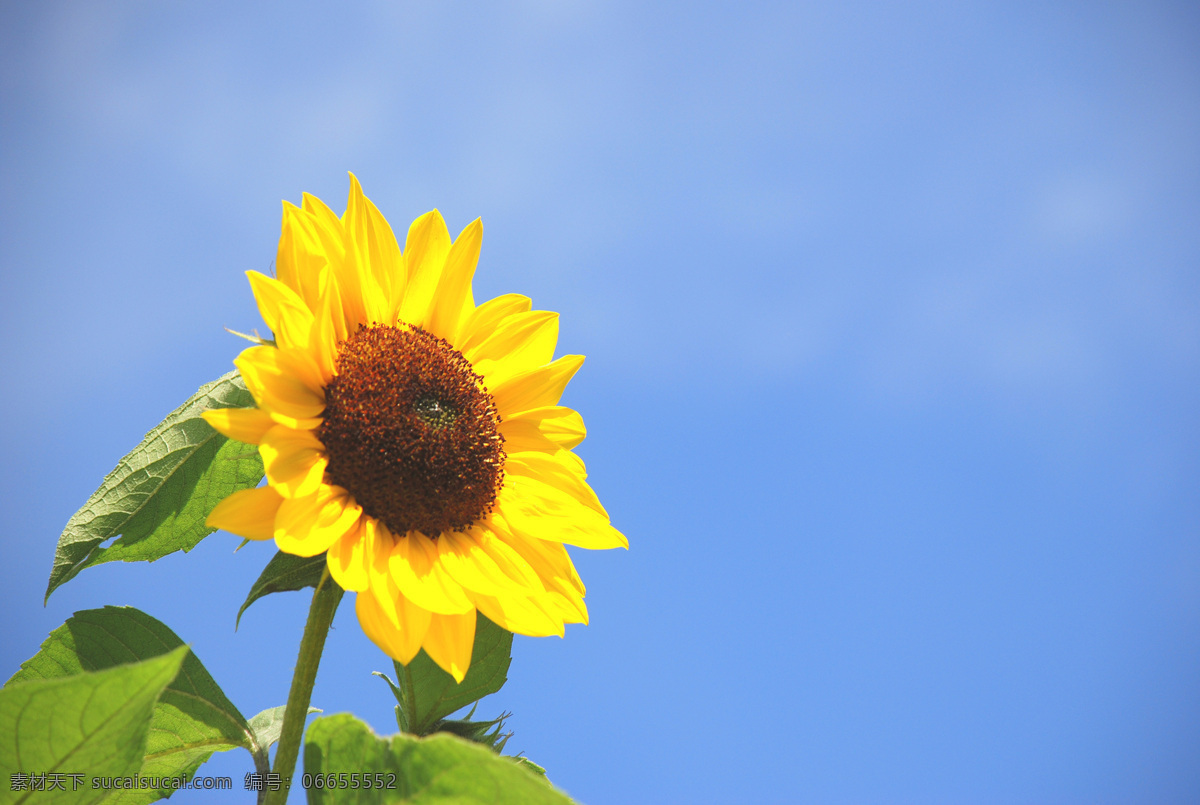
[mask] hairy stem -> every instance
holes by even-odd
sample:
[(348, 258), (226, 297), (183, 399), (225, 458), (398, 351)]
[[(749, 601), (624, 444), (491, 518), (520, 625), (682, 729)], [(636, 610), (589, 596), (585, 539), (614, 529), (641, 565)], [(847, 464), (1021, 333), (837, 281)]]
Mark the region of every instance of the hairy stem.
[[(312, 599), (284, 715), (284, 721), (275, 759), (274, 770), (285, 781), (293, 775), (297, 760), (318, 667), (327, 635), (343, 593), (342, 588), (330, 578), (327, 569)], [(288, 795), (288, 788), (281, 786), (279, 790), (268, 791), (265, 805), (284, 805)]]

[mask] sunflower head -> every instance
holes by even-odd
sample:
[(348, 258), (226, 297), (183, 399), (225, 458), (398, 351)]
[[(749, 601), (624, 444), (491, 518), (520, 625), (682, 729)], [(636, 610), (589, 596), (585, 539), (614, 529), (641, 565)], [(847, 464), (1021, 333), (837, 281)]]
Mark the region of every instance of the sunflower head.
[(286, 203), (274, 278), (247, 272), (260, 311), (276, 343), (251, 347), (234, 360), (258, 407), (209, 411), (205, 420), (231, 438), (259, 445), (268, 484), (233, 494), (214, 509), (207, 523), (250, 539), (273, 539), (281, 551), (301, 556), (325, 554), (332, 577), (345, 589), (357, 593), (356, 612), (366, 634), (392, 658), (407, 664), (421, 648), (459, 682), (469, 666), (477, 611), (513, 633), (562, 636), (565, 623), (587, 622), (584, 588), (563, 545), (591, 548), (628, 547), (587, 483), (583, 462), (571, 451), (586, 435), (581, 417), (557, 402), (583, 357), (554, 357), (558, 314), (533, 310), (529, 299), (512, 293), (476, 306), (471, 288), (483, 231), (476, 219), (453, 241), (436, 209), (412, 222), (402, 251), (391, 228), (351, 175), (350, 200), (342, 217), (307, 193), (300, 208)]
[(334, 377), (327, 387), (324, 420), (316, 432), (328, 455), (326, 474), (331, 483), (353, 491), (365, 514), (382, 522), (394, 533), (417, 531), (433, 538), (446, 531), (464, 531), (491, 511), (501, 484), (505, 454), (495, 404), (469, 362), (447, 342), (417, 327), (401, 327), (373, 324), (362, 327), (341, 345)]

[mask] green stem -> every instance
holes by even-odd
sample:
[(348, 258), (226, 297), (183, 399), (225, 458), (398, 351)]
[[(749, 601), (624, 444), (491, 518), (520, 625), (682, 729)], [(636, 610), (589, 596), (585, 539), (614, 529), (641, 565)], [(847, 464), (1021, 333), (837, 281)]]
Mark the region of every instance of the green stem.
[(400, 664), (397, 660), (394, 664), (397, 675), (397, 681), (402, 694), (401, 705), (404, 723), (400, 725), (403, 732), (421, 735), (417, 731), (417, 723), (416, 698), (412, 676), (408, 666)]
[[(344, 590), (330, 578), (327, 569), (313, 596), (302, 640), (284, 716), (284, 721), (275, 758), (274, 770), (285, 781), (292, 776), (295, 769), (316, 675), (327, 634)], [(282, 785), (279, 790), (269, 791), (265, 801), (267, 805), (284, 805), (289, 791)]]

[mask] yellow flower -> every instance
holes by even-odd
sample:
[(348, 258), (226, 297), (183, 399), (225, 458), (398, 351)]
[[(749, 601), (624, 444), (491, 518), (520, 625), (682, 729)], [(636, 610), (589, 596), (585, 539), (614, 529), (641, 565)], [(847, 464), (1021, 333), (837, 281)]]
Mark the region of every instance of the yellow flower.
[(301, 208), (285, 202), (275, 278), (247, 272), (261, 315), (274, 334), (275, 344), (249, 347), (234, 361), (258, 407), (207, 411), (204, 419), (224, 435), (259, 446), (268, 485), (235, 493), (215, 507), (207, 523), (252, 540), (274, 539), (279, 550), (302, 557), (326, 553), (330, 574), (345, 590), (357, 592), (356, 611), (364, 632), (387, 654), (405, 664), (421, 649), (460, 682), (470, 663), (477, 610), (510, 632), (536, 636), (563, 635), (565, 623), (587, 622), (583, 587), (563, 544), (592, 549), (628, 547), (586, 481), (584, 463), (571, 451), (586, 435), (581, 416), (557, 402), (584, 357), (569, 355), (553, 360), (559, 315), (532, 309), (529, 298), (511, 293), (477, 306), (470, 287), (481, 247), (482, 225), (477, 218), (453, 241), (436, 209), (412, 222), (402, 254), (391, 228), (352, 176), (348, 207), (341, 219), (318, 199), (305, 193)]

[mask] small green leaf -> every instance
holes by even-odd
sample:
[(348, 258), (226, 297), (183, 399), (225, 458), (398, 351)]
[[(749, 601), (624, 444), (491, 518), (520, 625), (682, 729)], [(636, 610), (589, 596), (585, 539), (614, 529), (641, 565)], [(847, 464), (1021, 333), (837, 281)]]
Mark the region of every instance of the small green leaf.
[[(133, 770), (147, 777), (190, 777), (214, 752), (240, 747), (255, 752), (254, 736), (249, 725), (192, 652), (187, 651), (179, 673), (154, 704), (143, 764)], [(183, 646), (182, 641), (165, 625), (135, 608), (110, 606), (103, 609), (80, 611), (48, 636), (39, 650), (6, 684), (6, 688), (44, 680), (68, 678), (157, 657)], [(117, 791), (109, 802), (131, 805), (146, 803), (170, 794), (170, 788)]]
[[(266, 709), (250, 719), (249, 725), (261, 750), (265, 752), (274, 744), (278, 742), (281, 734), (286, 705)], [(308, 714), (320, 713), (324, 711), (314, 707), (309, 707)]]
[[(90, 788), (92, 776), (124, 776), (136, 774), (143, 765), (156, 701), (179, 672), (190, 651), (182, 645), (171, 652), (133, 664), (115, 666), (105, 670), (47, 679), (32, 678), (5, 686), (0, 693), (0, 803), (68, 803), (78, 805), (112, 801), (110, 791)], [(72, 778), (66, 777), (63, 791), (31, 793), (12, 789), (13, 776), (19, 773), (36, 774), (57, 772), (84, 774), (82, 785), (75, 791)]]
[(399, 716), (402, 731), (423, 736), (436, 730), (439, 721), (453, 712), (501, 689), (506, 680), (511, 658), (512, 634), (478, 613), (471, 663), (462, 683), (456, 683), (451, 675), (440, 668), (422, 649), (407, 666), (393, 662), (399, 680), (392, 687), (400, 704)]
[(253, 585), (237, 616), (237, 624), (244, 612), (253, 602), (271, 593), (300, 590), (309, 587), (315, 588), (321, 579), (326, 565), (326, 553), (311, 557), (301, 557), (277, 551)]
[[(264, 472), (256, 447), (227, 439), (204, 422), (200, 415), (204, 410), (235, 407), (252, 407), (255, 403), (237, 372), (231, 372), (206, 385), (157, 425), (113, 470), (79, 511), (69, 520), (58, 544), (45, 598), (84, 568), (111, 561), (152, 561), (179, 550), (189, 551), (213, 530), (204, 521), (218, 502), (237, 490), (256, 486)], [(107, 549), (100, 544), (119, 535), (123, 535)]]
[[(311, 786), (307, 792), (309, 805), (365, 805), (403, 803), (414, 805), (570, 805), (571, 800), (523, 764), (495, 755), (484, 747), (443, 732), (422, 738), (402, 733), (385, 739), (375, 736), (367, 725), (347, 713), (316, 719), (307, 731), (304, 764), (305, 775), (332, 775), (321, 779), (335, 785)], [(342, 780), (338, 772), (356, 771), (355, 780)], [(363, 786), (368, 780), (372, 786), (369, 790)], [(358, 782), (359, 788), (346, 787)]]

